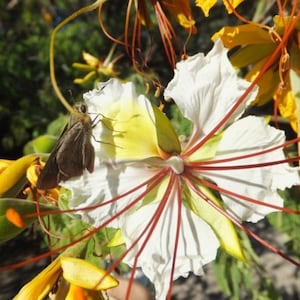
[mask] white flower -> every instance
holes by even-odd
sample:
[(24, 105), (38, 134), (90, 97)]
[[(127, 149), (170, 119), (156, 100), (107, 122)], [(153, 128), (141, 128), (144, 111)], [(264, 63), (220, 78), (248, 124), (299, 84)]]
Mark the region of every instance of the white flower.
[[(284, 143), (285, 138), (283, 132), (267, 125), (263, 119), (256, 117), (248, 117), (238, 120), (248, 102), (254, 99), (256, 95), (255, 88), (243, 98), (243, 95), (251, 84), (237, 77), (227, 58), (227, 51), (218, 40), (212, 51), (206, 56), (199, 54), (177, 64), (174, 78), (169, 84), (165, 92), (165, 97), (172, 97), (185, 116), (193, 122), (194, 128), (188, 143), (182, 150), (174, 131), (165, 116), (143, 96), (137, 97), (132, 83), (121, 84), (118, 80), (111, 80), (83, 96), (91, 112), (101, 113), (103, 119), (92, 132), (101, 143), (93, 141), (97, 157), (93, 174), (86, 172), (80, 177), (64, 182), (63, 186), (71, 190), (72, 194), (69, 204), (71, 208), (94, 208), (80, 212), (84, 221), (96, 226), (104, 224), (121, 228), (128, 248), (128, 253), (123, 260), (134, 268), (141, 267), (144, 273), (155, 285), (157, 299), (165, 299), (169, 292), (172, 280), (190, 273), (201, 274), (203, 265), (213, 260), (219, 245), (236, 257), (245, 259), (235, 230), (227, 216), (239, 220), (257, 221), (266, 214), (282, 206), (282, 200), (277, 193), (277, 189), (283, 189), (299, 183), (297, 171), (286, 164), (267, 164), (285, 159), (281, 148), (271, 151), (262, 151)], [(255, 204), (254, 201), (266, 202), (271, 207)], [(213, 206), (223, 210), (227, 217), (218, 212)], [(211, 191), (217, 191), (220, 197)]]

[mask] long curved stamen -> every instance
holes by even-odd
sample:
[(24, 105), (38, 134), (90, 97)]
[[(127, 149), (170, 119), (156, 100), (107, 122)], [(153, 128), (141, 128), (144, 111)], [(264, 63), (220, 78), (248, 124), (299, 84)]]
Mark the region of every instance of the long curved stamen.
[[(141, 240), (144, 236), (144, 239), (142, 243), (137, 252), (136, 254), (135, 252), (134, 262), (132, 267), (132, 271), (130, 279), (131, 283), (133, 281), (133, 277), (137, 267), (139, 257), (142, 253), (147, 245), (151, 236), (157, 225), (159, 221), (161, 216), (163, 216), (163, 212), (166, 207), (167, 206), (170, 194), (172, 194), (174, 185), (175, 176), (173, 172), (170, 172), (170, 178), (167, 186), (163, 196), (155, 212), (145, 227), (138, 236), (133, 244), (137, 244), (139, 240)], [(126, 294), (126, 298), (127, 300), (130, 294), (130, 287), (129, 287)]]
[(202, 170), (206, 171), (213, 170), (215, 171), (220, 170), (227, 170), (229, 171), (243, 169), (247, 169), (260, 168), (267, 167), (280, 164), (292, 162), (299, 161), (300, 157), (292, 157), (294, 158), (289, 158), (281, 160), (260, 163), (248, 164), (236, 165), (216, 166), (208, 166), (204, 163), (194, 163), (192, 167), (196, 170)]
[(125, 43), (119, 39), (113, 36), (106, 30), (102, 17), (102, 12), (104, 5), (106, 1), (104, 1), (99, 4), (98, 13), (98, 19), (99, 25), (105, 36), (112, 41), (117, 44), (119, 44), (125, 46)]
[(55, 72), (55, 61), (54, 56), (55, 50), (54, 52), (55, 46), (54, 48), (55, 43), (56, 35), (59, 30), (68, 23), (73, 20), (77, 17), (82, 14), (96, 9), (104, 0), (96, 0), (95, 2), (80, 9), (75, 12), (65, 19), (60, 23), (56, 26), (52, 32), (50, 39), (49, 52), (49, 59), (50, 77), (51, 83), (54, 90), (56, 94), (60, 101), (71, 114), (75, 115), (78, 119), (83, 120), (83, 116), (78, 111), (74, 110), (70, 104), (66, 100), (58, 86), (56, 79)]
[(212, 164), (214, 165), (220, 163), (224, 163), (229, 162), (246, 159), (253, 157), (257, 157), (257, 156), (266, 154), (279, 149), (284, 148), (290, 145), (292, 145), (298, 142), (300, 138), (294, 138), (296, 139), (289, 140), (282, 144), (267, 148), (267, 149), (247, 154), (241, 155), (236, 155), (236, 156), (223, 159), (215, 159), (206, 161), (192, 162), (185, 162), (185, 166), (189, 167), (193, 167), (199, 165), (204, 166)]
[[(107, 270), (108, 274), (109, 273), (114, 270), (121, 262), (127, 254), (135, 248), (140, 240), (144, 238), (142, 244), (139, 248), (139, 251), (135, 255), (134, 261), (129, 281), (130, 285), (126, 292), (126, 299), (128, 299), (134, 276), (136, 270), (139, 257), (144, 250), (147, 245), (152, 233), (156, 227), (158, 222), (163, 214), (164, 209), (168, 204), (171, 194), (176, 192), (176, 190), (178, 194), (179, 192), (176, 188), (174, 192), (174, 186), (179, 187), (180, 185), (177, 178), (179, 178), (174, 173), (169, 171), (170, 177), (168, 184), (160, 202), (155, 212), (143, 229), (136, 238), (132, 244), (128, 246), (126, 251), (119, 256), (114, 262)], [(178, 244), (179, 232), (181, 223), (180, 220), (182, 219), (178, 219), (179, 223), (177, 224), (175, 241), (174, 244), (174, 254), (178, 253), (177, 252)], [(173, 277), (176, 256), (177, 255), (173, 256), (172, 268), (170, 277)], [(179, 211), (178, 212), (178, 216), (181, 216), (181, 197), (179, 197), (178, 200)], [(170, 283), (172, 283), (172, 278), (170, 278)]]
[[(3, 267), (0, 267), (0, 272), (9, 269), (15, 269), (29, 264), (40, 260), (48, 257), (56, 253), (58, 253), (66, 249), (71, 246), (84, 240), (95, 234), (100, 230), (104, 228), (110, 224), (110, 223), (139, 202), (150, 192), (159, 185), (161, 181), (166, 175), (165, 174), (169, 171), (164, 169), (156, 176), (154, 176), (154, 180), (148, 186), (146, 190), (141, 193), (138, 197), (108, 220), (104, 222), (99, 226), (94, 228), (89, 228), (87, 233), (78, 238), (74, 239), (72, 242), (58, 248), (54, 249), (50, 251), (34, 257), (29, 260), (23, 261)], [(64, 211), (49, 211), (48, 214), (52, 214), (66, 212)], [(66, 210), (69, 212), (74, 212), (74, 210)], [(76, 210), (81, 212), (83, 208)], [(41, 212), (41, 215), (45, 215), (45, 212)], [(128, 195), (128, 191), (124, 194)], [(99, 207), (99, 203), (96, 207), (95, 208)], [(116, 198), (121, 199), (119, 196)]]
[[(177, 252), (178, 252), (178, 248), (180, 232), (181, 223), (182, 217), (181, 218), (182, 210), (182, 186), (180, 182), (176, 176), (176, 182), (174, 185), (174, 187), (176, 183), (176, 189), (177, 196), (174, 197), (177, 199), (178, 210), (177, 217), (176, 231), (174, 247), (173, 259), (172, 264), (171, 271), (171, 275), (169, 279), (170, 280), (169, 285), (169, 289), (167, 295), (167, 299), (171, 299), (172, 289), (173, 283), (172, 285), (173, 279), (173, 275), (175, 271)], [(175, 202), (174, 205), (176, 205)]]
[(252, 237), (261, 244), (268, 249), (276, 254), (277, 254), (286, 260), (290, 262), (298, 267), (300, 267), (300, 262), (299, 262), (288, 256), (288, 255), (281, 251), (277, 248), (266, 242), (252, 231), (246, 227), (236, 218), (222, 208), (217, 205), (206, 195), (195, 186), (191, 180), (186, 180), (187, 183), (192, 190), (204, 201), (205, 201), (222, 215), (226, 217), (233, 223), (237, 226), (247, 234)]
[(257, 23), (252, 21), (239, 14), (234, 7), (231, 2), (232, 1), (226, 0), (225, 1), (231, 10), (232, 12), (237, 18), (238, 19), (242, 22), (246, 24), (259, 24)]
[(263, 206), (278, 210), (284, 212), (297, 215), (300, 215), (300, 211), (285, 207), (278, 206), (273, 204), (264, 202), (260, 200), (255, 199), (248, 196), (243, 195), (223, 188), (219, 186), (204, 179), (199, 178), (192, 175), (190, 175), (194, 181), (198, 182), (198, 183), (218, 192), (235, 198), (239, 200), (243, 200), (254, 204)]
[(154, 9), (156, 13), (158, 23), (160, 30), (162, 40), (164, 48), (166, 52), (167, 57), (171, 66), (175, 67), (176, 61), (176, 56), (174, 48), (172, 42), (172, 38), (176, 40), (176, 32), (175, 32), (173, 27), (169, 20), (167, 19), (159, 2), (160, 1), (152, 1), (153, 3)]
[[(74, 213), (84, 211), (88, 211), (93, 210), (97, 208), (112, 204), (121, 199), (144, 187), (144, 186), (148, 186), (147, 190), (148, 190), (149, 193), (149, 187), (153, 185), (154, 187), (166, 176), (167, 170), (160, 170), (160, 172), (151, 177), (140, 184), (129, 190), (121, 194), (120, 194), (113, 198), (94, 205), (92, 205), (82, 208), (76, 208), (60, 210), (43, 211), (38, 213), (40, 216), (44, 216), (69, 213)], [(37, 217), (37, 213), (31, 214), (24, 214), (24, 216), (22, 217), (28, 218)]]
[[(257, 84), (264, 74), (272, 65), (277, 59), (278, 55), (282, 50), (283, 46), (286, 44), (291, 32), (300, 18), (300, 11), (295, 18), (293, 18), (281, 39), (281, 41), (278, 45), (274, 50), (256, 77), (252, 82), (252, 83), (248, 88), (237, 101), (235, 105), (228, 111), (220, 122), (212, 129), (210, 133), (206, 136), (196, 145), (185, 153), (184, 156), (187, 157), (194, 153), (197, 149), (203, 145), (223, 126), (231, 116), (233, 113), (245, 99), (248, 94), (253, 88), (255, 84)], [(232, 6), (229, 2), (228, 0), (228, 4)]]

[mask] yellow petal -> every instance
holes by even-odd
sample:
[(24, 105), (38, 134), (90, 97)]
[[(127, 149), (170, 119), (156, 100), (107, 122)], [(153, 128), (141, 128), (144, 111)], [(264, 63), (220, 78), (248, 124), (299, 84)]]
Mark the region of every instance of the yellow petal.
[(78, 78), (74, 79), (74, 81), (73, 82), (77, 84), (84, 84), (90, 81), (95, 78), (97, 74), (96, 71), (92, 70), (94, 71), (92, 71), (87, 74), (82, 78)]
[(188, 18), (183, 14), (181, 13), (177, 15), (177, 18), (180, 25), (185, 28), (192, 28), (195, 24), (195, 20), (192, 18)]
[(298, 74), (299, 73), (300, 67), (300, 31), (298, 31), (296, 35), (295, 41), (291, 43), (291, 46), (289, 47), (290, 59), (290, 64), (292, 67), (290, 68), (294, 70), (298, 70)]
[(82, 71), (88, 71), (88, 72), (96, 70), (94, 69), (96, 68), (89, 65), (80, 63), (75, 63), (77, 62), (73, 63), (72, 62), (72, 67), (73, 67)]
[(165, 2), (165, 6), (168, 10), (170, 14), (174, 16), (182, 27), (187, 28), (192, 28), (195, 24), (195, 20), (193, 19), (189, 1), (183, 0), (166, 0)]
[(209, 16), (209, 12), (212, 7), (217, 3), (217, 0), (196, 0), (195, 2), (196, 6), (200, 7), (202, 10), (205, 16), (207, 17)]
[(0, 195), (2, 195), (9, 191), (12, 187), (16, 185), (26, 174), (27, 168), (33, 163), (38, 160), (38, 156), (34, 155), (27, 155), (17, 160), (8, 166), (0, 175)]
[(218, 32), (213, 35), (212, 40), (214, 41), (220, 37), (223, 43), (226, 48), (232, 48), (237, 46), (255, 44), (273, 43), (268, 32), (255, 25), (248, 24), (246, 25), (234, 26), (232, 27), (228, 26), (224, 27)]
[[(276, 31), (281, 37), (287, 29), (295, 19), (296, 18), (295, 16), (291, 17), (292, 16), (287, 16), (283, 17), (279, 15), (277, 15), (273, 17), (274, 27), (274, 31)], [(294, 28), (297, 32), (298, 31), (300, 30), (300, 22), (298, 18), (298, 21), (294, 25), (293, 30)]]
[(31, 165), (27, 170), (26, 174), (28, 181), (32, 184), (30, 185), (36, 186), (37, 181), (38, 177), (38, 173), (39, 175), (42, 168), (46, 164), (42, 162), (41, 163), (40, 165)]
[(88, 289), (93, 290), (104, 290), (109, 289), (118, 285), (118, 281), (111, 276), (112, 275), (107, 274), (105, 270), (99, 268), (93, 264), (81, 259), (69, 257), (61, 257), (61, 264), (63, 271), (63, 276), (66, 280), (72, 284)]
[(32, 299), (41, 300), (45, 298), (52, 288), (56, 282), (61, 271), (60, 258), (57, 258), (47, 267), (32, 280), (23, 287), (20, 291), (12, 300), (27, 300)]
[[(279, 82), (279, 79), (278, 72), (274, 72), (272, 68), (269, 68), (264, 74), (261, 78), (258, 83), (259, 89), (256, 99), (250, 104), (255, 105), (263, 105), (269, 101), (273, 98), (273, 95)], [(251, 71), (249, 71), (245, 77), (246, 80), (253, 81), (257, 76), (268, 58), (267, 58), (263, 60), (262, 60), (256, 64), (252, 67)]]
[(228, 13), (231, 14), (233, 11), (228, 3), (229, 1), (234, 9), (235, 8), (239, 5), (239, 4), (243, 2), (245, 0), (223, 0), (223, 2), (225, 6)]
[(88, 63), (87, 64), (91, 66), (96, 68), (96, 66), (97, 68), (100, 62), (101, 64), (101, 61), (96, 57), (92, 55), (87, 52), (83, 51), (82, 55), (84, 60)]
[(118, 229), (115, 234), (114, 236), (107, 245), (107, 247), (114, 247), (119, 246), (125, 244), (125, 242), (124, 238), (122, 234), (122, 231), (119, 229)]
[(10, 160), (0, 159), (0, 173), (2, 173), (8, 166), (14, 162), (14, 160)]
[(71, 284), (70, 283), (70, 287), (67, 295), (65, 300), (88, 300), (88, 298), (85, 293), (84, 289), (78, 286)]
[(288, 119), (294, 131), (296, 132), (298, 131), (297, 124), (298, 124), (297, 120), (299, 120), (300, 116), (299, 117), (300, 111), (300, 96), (299, 81), (299, 77), (294, 71), (290, 71), (292, 83), (295, 82), (295, 84), (291, 84), (290, 80), (286, 80), (286, 85), (280, 92), (275, 94), (274, 98), (278, 106), (281, 116)]
[(194, 162), (199, 161), (203, 161), (210, 160), (214, 158), (217, 150), (218, 145), (222, 138), (222, 133), (221, 133), (217, 135), (216, 135), (211, 138), (202, 146), (196, 151), (191, 155), (189, 156), (188, 160)]

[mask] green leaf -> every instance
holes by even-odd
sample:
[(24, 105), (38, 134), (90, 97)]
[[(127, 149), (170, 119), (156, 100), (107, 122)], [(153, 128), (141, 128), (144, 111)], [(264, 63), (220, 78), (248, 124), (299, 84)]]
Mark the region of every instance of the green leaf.
[(32, 153), (50, 153), (57, 141), (57, 139), (55, 136), (47, 135), (43, 135), (27, 143), (24, 148), (24, 152), (27, 154)]
[(191, 135), (193, 125), (191, 121), (185, 118), (182, 114), (177, 105), (172, 105), (170, 109), (171, 115), (171, 123), (176, 132), (178, 136), (183, 136), (187, 137)]
[[(284, 234), (286, 239), (286, 246), (290, 255), (294, 255), (300, 258), (300, 237), (299, 233), (300, 229), (300, 220), (299, 215), (291, 214), (289, 213), (275, 212), (267, 216), (267, 218), (271, 225)], [(278, 192), (285, 202), (284, 206), (296, 210), (300, 211), (300, 205), (299, 201), (300, 195), (299, 187), (297, 186), (290, 189), (283, 190)]]
[(56, 136), (56, 137), (60, 136), (60, 135), (67, 123), (69, 119), (69, 115), (60, 115), (60, 116), (49, 124), (47, 128), (47, 133), (51, 136)]
[(244, 299), (247, 294), (247, 299), (266, 300), (277, 300), (282, 299), (275, 289), (271, 280), (267, 277), (265, 271), (260, 264), (258, 258), (252, 248), (248, 237), (246, 233), (239, 231), (240, 240), (248, 263), (246, 264), (239, 260), (234, 259), (233, 257), (221, 249), (219, 249), (216, 259), (213, 265), (217, 283), (221, 290), (232, 299)]
[[(50, 216), (46, 219), (44, 221), (49, 228), (51, 228), (51, 232), (54, 235), (46, 238), (51, 240), (51, 244), (56, 246), (54, 248), (62, 247), (71, 243), (88, 233), (88, 229), (90, 226), (82, 222), (80, 218), (74, 214), (74, 218), (71, 213), (66, 213), (62, 211), (61, 213), (58, 212)], [(61, 238), (57, 240), (56, 236), (60, 236)]]
[[(0, 201), (0, 242), (3, 242), (13, 238), (23, 231), (27, 227), (33, 223), (37, 219), (36, 212), (36, 203), (32, 201), (22, 199), (10, 198), (2, 198)], [(21, 219), (24, 224), (22, 227), (18, 227), (7, 219), (7, 214), (8, 210), (12, 210), (18, 214), (21, 218)], [(48, 211), (54, 208), (46, 205), (40, 204), (40, 211)], [(25, 216), (29, 214), (32, 214), (32, 216)]]

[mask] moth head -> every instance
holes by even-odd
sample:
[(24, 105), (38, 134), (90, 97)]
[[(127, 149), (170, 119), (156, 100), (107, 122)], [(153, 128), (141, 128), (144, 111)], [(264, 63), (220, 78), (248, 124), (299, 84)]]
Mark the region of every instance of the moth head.
[(87, 111), (87, 105), (83, 103), (79, 103), (74, 105), (74, 109), (80, 113), (81, 113), (85, 114)]

